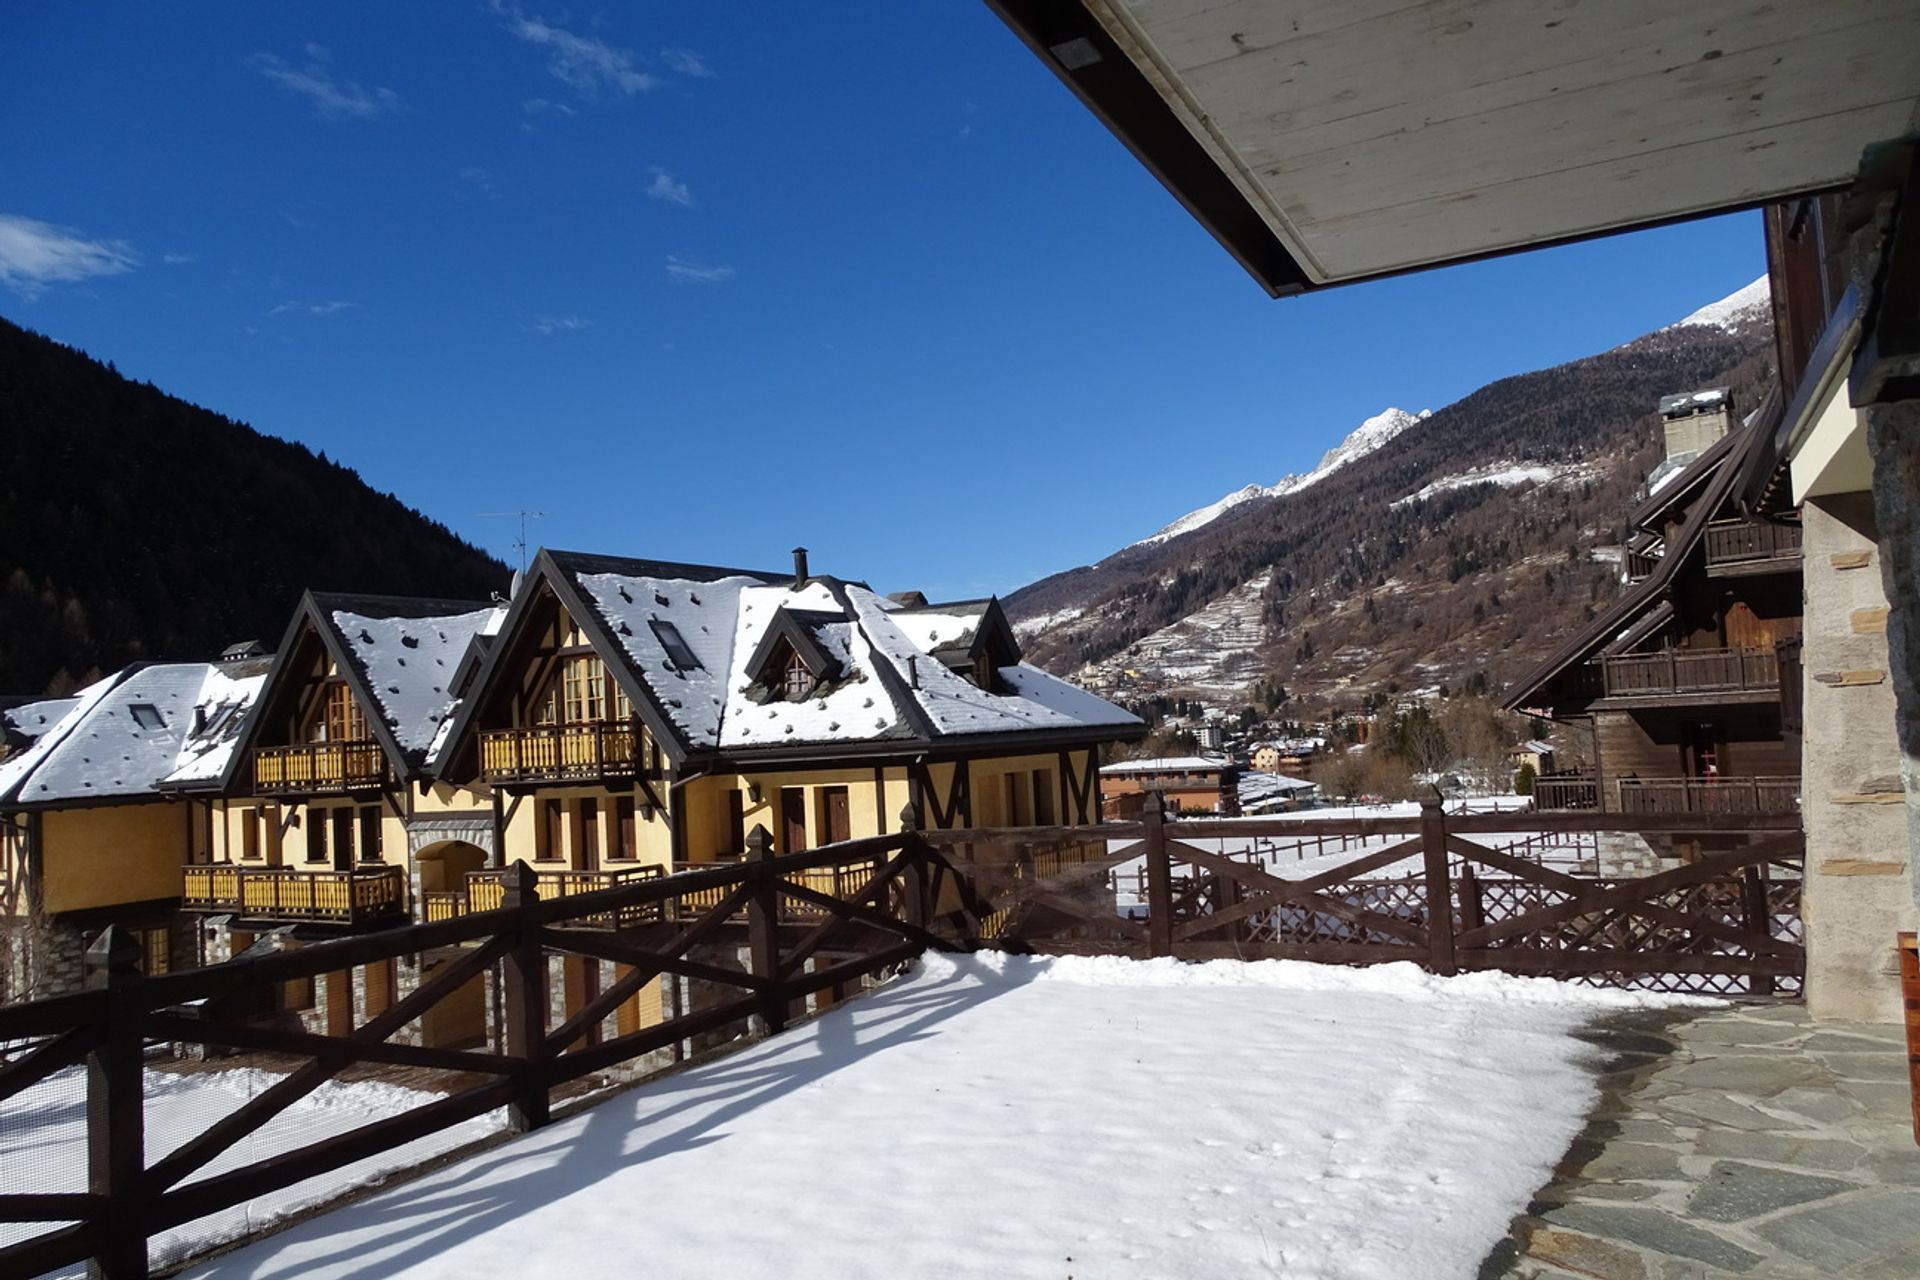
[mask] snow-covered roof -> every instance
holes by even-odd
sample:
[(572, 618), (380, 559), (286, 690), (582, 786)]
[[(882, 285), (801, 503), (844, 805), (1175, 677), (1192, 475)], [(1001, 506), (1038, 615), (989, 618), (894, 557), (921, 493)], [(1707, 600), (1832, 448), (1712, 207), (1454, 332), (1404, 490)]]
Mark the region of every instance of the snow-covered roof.
[(1190, 773), (1221, 770), (1232, 767), (1232, 762), (1225, 759), (1199, 756), (1163, 757), (1122, 761), (1102, 766), (1101, 774), (1118, 775), (1149, 773)]
[(233, 749), (243, 720), (265, 680), (265, 663), (254, 661), (240, 664), (160, 663), (130, 667), (81, 691), (63, 717), (22, 752), (0, 764), (0, 804), (35, 805), (134, 799), (156, 796), (172, 788), (217, 781)]
[(381, 715), (404, 752), (431, 762), (457, 700), (453, 684), (457, 668), (476, 636), (493, 634), (505, 613), (504, 607), (486, 607), (452, 615), (378, 616), (342, 608), (331, 610), (328, 616), (361, 673)]
[(1728, 403), (1731, 389), (1725, 386), (1663, 396), (1659, 402), (1659, 411), (1666, 417), (1682, 416), (1724, 406)]
[[(907, 744), (962, 736), (1114, 728), (1122, 735), (1141, 726), (1134, 715), (1017, 659), (1017, 647), (994, 600), (908, 607), (878, 595), (862, 584), (814, 575), (801, 584), (769, 574), (543, 551), (541, 572), (560, 571), (595, 615), (574, 620), (618, 649), (614, 653), (664, 717), (685, 753), (783, 751), (808, 745), (838, 746), (869, 742)], [(793, 638), (829, 668), (808, 696), (792, 701), (751, 666), (771, 634)], [(994, 688), (982, 688), (954, 669), (988, 626), (1002, 634), (1011, 660), (998, 666)]]

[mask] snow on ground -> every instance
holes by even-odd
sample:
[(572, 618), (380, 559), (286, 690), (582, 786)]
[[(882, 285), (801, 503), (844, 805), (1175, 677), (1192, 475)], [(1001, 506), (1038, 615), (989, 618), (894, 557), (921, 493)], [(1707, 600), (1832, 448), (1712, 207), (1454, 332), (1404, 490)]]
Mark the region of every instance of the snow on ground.
[(1492, 974), (1437, 980), (1406, 964), (1356, 970), (1303, 964), (1023, 958), (989, 954), (926, 958), (914, 976), (741, 1053), (634, 1090), (572, 1118), (207, 1263), (193, 1277), (516, 1280), (620, 1274), (765, 1280), (831, 1278), (1290, 1277), (1296, 1280), (1468, 1279), (1563, 1153), (1597, 1096), (1589, 1049), (1571, 1034), (1598, 1015), (1654, 999)]
[(1595, 469), (1583, 464), (1560, 465), (1501, 462), (1487, 465), (1438, 479), (1391, 503), (1389, 508), (1397, 509), (1428, 500), (1443, 493), (1482, 484), (1510, 488), (1526, 484), (1573, 483), (1594, 474)]
[[(0, 1106), (0, 1191), (85, 1191), (87, 1160), (83, 1071), (75, 1067), (57, 1074)], [(344, 1189), (377, 1183), (392, 1170), (410, 1167), (498, 1130), (505, 1124), (505, 1112), (494, 1112), (392, 1150), (167, 1232), (151, 1241), (151, 1259), (155, 1267), (247, 1234), (335, 1196)], [(408, 1111), (435, 1100), (435, 1095), (375, 1081), (333, 1082), (308, 1095), (195, 1174), (189, 1183), (356, 1128), (375, 1119)], [(146, 1078), (148, 1163), (160, 1160), (283, 1077), (247, 1067), (214, 1072), (172, 1073), (149, 1069)], [(42, 1229), (21, 1224), (0, 1224), (0, 1244), (31, 1238)], [(82, 1265), (52, 1275), (80, 1277)]]
[(1688, 325), (1709, 326), (1732, 330), (1745, 313), (1770, 305), (1771, 294), (1768, 276), (1762, 276), (1728, 296), (1700, 308), (1668, 328), (1676, 328)]

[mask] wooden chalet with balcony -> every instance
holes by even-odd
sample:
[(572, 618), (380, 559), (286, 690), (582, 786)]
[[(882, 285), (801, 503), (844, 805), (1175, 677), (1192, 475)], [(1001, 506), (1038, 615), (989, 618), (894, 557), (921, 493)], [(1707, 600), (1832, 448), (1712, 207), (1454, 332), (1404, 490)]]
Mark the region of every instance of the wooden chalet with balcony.
[(1783, 721), (1783, 699), (1798, 692), (1797, 640), (1802, 622), (1798, 515), (1775, 484), (1749, 495), (1740, 478), (1768, 470), (1777, 396), (1744, 425), (1736, 421), (1725, 388), (1663, 399), (1669, 456), (1652, 475), (1650, 496), (1631, 514), (1627, 595), (1518, 685), (1506, 705), (1545, 714), (1591, 736), (1593, 769), (1544, 775), (1536, 782), (1535, 803), (1541, 809), (1586, 809), (1635, 815), (1792, 813), (1800, 796), (1798, 746)]
[[(186, 869), (186, 907), (229, 920), (228, 949), (243, 949), (260, 930), (290, 926), (309, 938), (406, 922), (415, 897), (485, 863), (486, 799), (436, 782), (433, 766), (439, 736), (501, 610), (472, 602), (307, 593), (301, 602), (221, 781), (227, 801), (206, 858)], [(462, 813), (483, 841), (438, 839)]]

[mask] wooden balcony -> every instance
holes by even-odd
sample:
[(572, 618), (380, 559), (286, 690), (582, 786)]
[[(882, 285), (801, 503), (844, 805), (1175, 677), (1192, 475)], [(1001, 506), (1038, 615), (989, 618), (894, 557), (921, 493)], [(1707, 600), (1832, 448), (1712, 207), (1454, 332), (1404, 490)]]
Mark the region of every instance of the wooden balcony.
[(1766, 701), (1779, 697), (1779, 664), (1773, 649), (1668, 649), (1656, 653), (1613, 656), (1603, 659), (1604, 697), (1648, 704), (1667, 702)]
[(1799, 808), (1800, 777), (1774, 776), (1669, 779), (1620, 779), (1617, 784), (1618, 804), (1615, 811), (1626, 815), (1657, 816), (1684, 814), (1723, 815), (1760, 815), (1793, 813)]
[(1564, 773), (1548, 773), (1537, 778), (1534, 785), (1533, 799), (1535, 809), (1542, 811), (1594, 811), (1600, 809), (1598, 780), (1591, 774)]
[(393, 780), (384, 751), (376, 741), (363, 741), (307, 744), (259, 748), (253, 752), (254, 790), (256, 795), (321, 794), (382, 788)]
[[(851, 899), (870, 883), (875, 869), (871, 863), (857, 862), (845, 865), (830, 865), (801, 869), (784, 877), (791, 883), (819, 894)], [(717, 887), (681, 895), (678, 901), (682, 918), (716, 908), (731, 889)], [(782, 921), (799, 921), (824, 918), (825, 911), (813, 903), (782, 896), (779, 906), (779, 916)], [(739, 862), (740, 858), (724, 859), (708, 862), (678, 862), (673, 865), (675, 873), (704, 870)]]
[(1799, 523), (1756, 519), (1719, 522), (1709, 525), (1705, 532), (1706, 563), (1709, 576), (1733, 576), (1794, 571), (1801, 565), (1802, 528)]
[(193, 911), (233, 913), (245, 917), (270, 920), (326, 922), (357, 925), (406, 913), (406, 882), (402, 867), (381, 865), (347, 871), (238, 866), (230, 864), (203, 864), (184, 867), (183, 908)]
[[(536, 870), (536, 891), (543, 900), (604, 890), (658, 878), (664, 873), (659, 865), (643, 865), (635, 867), (586, 871), (568, 869)], [(437, 918), (496, 909), (503, 905), (506, 872), (499, 868), (468, 873), (465, 894), (449, 893), (430, 895), (423, 908), (447, 913)], [(652, 902), (621, 910), (616, 918), (612, 915), (590, 917), (587, 922), (602, 927), (627, 927), (662, 919), (661, 903)]]
[(650, 737), (639, 720), (535, 727), (487, 732), (481, 735), (481, 769), (484, 780), (494, 783), (582, 780), (654, 776), (656, 768)]

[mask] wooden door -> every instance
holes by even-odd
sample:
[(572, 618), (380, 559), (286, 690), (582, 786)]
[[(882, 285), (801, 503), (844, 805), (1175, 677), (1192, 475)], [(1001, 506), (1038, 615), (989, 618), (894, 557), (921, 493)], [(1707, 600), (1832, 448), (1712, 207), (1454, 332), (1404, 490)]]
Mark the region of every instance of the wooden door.
[(353, 866), (354, 830), (354, 810), (346, 807), (339, 807), (328, 811), (331, 828), (332, 864), (336, 871), (351, 871)]
[(804, 790), (800, 788), (783, 788), (780, 793), (782, 821), (782, 841), (779, 852), (792, 853), (808, 849)]
[(851, 839), (849, 793), (847, 787), (828, 787), (820, 789), (819, 820), (820, 843), (827, 844), (842, 842)]

